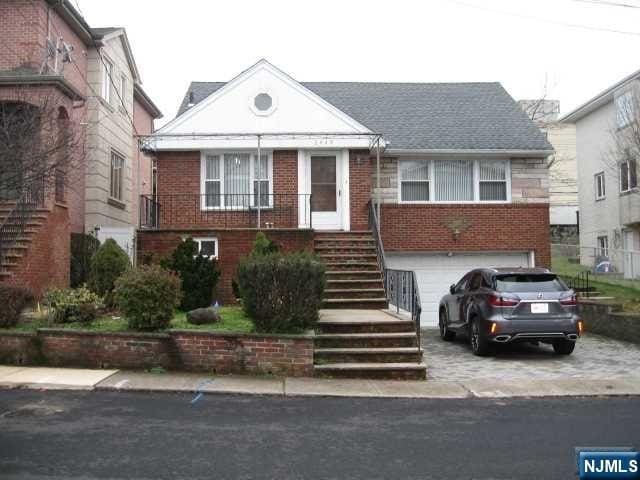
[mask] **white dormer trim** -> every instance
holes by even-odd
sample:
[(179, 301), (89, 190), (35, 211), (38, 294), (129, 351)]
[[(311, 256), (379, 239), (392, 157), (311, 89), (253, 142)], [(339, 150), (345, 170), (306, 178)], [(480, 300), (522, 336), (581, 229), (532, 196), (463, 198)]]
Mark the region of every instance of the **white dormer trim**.
[(306, 97), (338, 119), (345, 123), (356, 132), (361, 133), (374, 133), (370, 129), (343, 112), (304, 86), (287, 74), (273, 65), (265, 59), (261, 59), (255, 64), (246, 70), (242, 72), (206, 98), (168, 123), (156, 132), (156, 135), (170, 134), (180, 125), (208, 107), (221, 97), (225, 95), (252, 76), (257, 71), (263, 69), (268, 71), (294, 89)]

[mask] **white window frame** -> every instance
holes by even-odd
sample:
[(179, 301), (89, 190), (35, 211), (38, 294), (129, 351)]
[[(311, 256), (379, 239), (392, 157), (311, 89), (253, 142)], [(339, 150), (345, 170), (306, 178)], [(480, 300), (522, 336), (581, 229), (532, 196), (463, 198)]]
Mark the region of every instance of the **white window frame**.
[[(255, 176), (255, 161), (254, 157), (258, 155), (255, 149), (248, 150), (246, 149), (238, 149), (236, 150), (207, 150), (201, 152), (200, 184), (201, 210), (205, 211), (216, 210), (243, 210), (256, 209), (257, 205), (253, 187), (254, 182), (257, 180)], [(251, 207), (237, 206), (224, 206), (225, 195), (224, 186), (224, 154), (235, 154), (237, 153), (249, 154), (251, 159), (250, 164), (250, 179)], [(220, 190), (221, 202), (220, 206), (206, 206), (206, 191), (205, 187), (206, 181), (206, 156), (218, 155), (220, 178)], [(261, 210), (265, 210), (273, 208), (273, 152), (270, 150), (261, 150), (261, 155), (267, 155), (267, 170), (269, 186), (269, 205), (265, 206), (261, 206)]]
[[(627, 193), (636, 190), (638, 187), (638, 162), (634, 159), (628, 158), (618, 163), (619, 185), (620, 193)], [(622, 167), (623, 163), (627, 165), (627, 189), (623, 189), (622, 180), (623, 182)], [(632, 186), (631, 183), (631, 169), (630, 164), (635, 163), (636, 175), (636, 185)]]
[[(126, 163), (126, 156), (123, 155), (118, 151), (114, 149), (110, 149), (109, 154), (109, 197), (120, 202), (124, 202), (124, 187)], [(114, 188), (114, 168), (113, 164), (114, 156), (118, 157), (121, 161), (121, 164), (119, 168), (119, 178), (117, 179), (118, 183), (119, 196), (113, 196)]]
[(634, 92), (629, 90), (621, 94), (615, 98), (615, 105), (616, 125), (618, 129), (624, 128), (632, 123), (634, 115), (633, 108), (634, 110)]
[(197, 237), (192, 239), (198, 246), (198, 255), (200, 254), (202, 246), (203, 241), (209, 242), (213, 241), (215, 244), (215, 255), (212, 256), (208, 255), (202, 255), (206, 258), (210, 258), (219, 259), (219, 241), (217, 237)]
[(596, 239), (597, 247), (597, 254), (601, 256), (609, 257), (609, 248), (608, 235), (598, 235)]
[(107, 104), (111, 105), (112, 90), (111, 79), (113, 75), (114, 65), (112, 61), (107, 57), (103, 56), (104, 63), (102, 65), (101, 88), (101, 95), (103, 99)]
[[(511, 160), (498, 158), (492, 159), (487, 158), (483, 159), (462, 158), (450, 159), (444, 158), (438, 159), (412, 158), (398, 158), (397, 165), (397, 199), (399, 203), (406, 204), (507, 204), (512, 202), (511, 181)], [(473, 180), (474, 200), (457, 201), (441, 200), (433, 200), (435, 192), (434, 163), (440, 161), (452, 161), (450, 160), (473, 161)], [(402, 195), (401, 162), (405, 160), (420, 160), (429, 162), (429, 200), (411, 201), (402, 201)], [(503, 161), (505, 164), (506, 200), (480, 200), (480, 161)]]
[[(606, 183), (604, 171), (594, 174), (594, 180), (595, 200), (602, 200), (606, 198)], [(599, 190), (601, 190), (602, 194), (599, 194)], [(598, 187), (601, 186), (601, 189)]]
[(125, 104), (126, 100), (126, 93), (128, 86), (128, 80), (125, 74), (121, 72), (120, 79), (120, 95), (121, 101), (119, 107), (120, 110), (124, 115), (126, 112)]

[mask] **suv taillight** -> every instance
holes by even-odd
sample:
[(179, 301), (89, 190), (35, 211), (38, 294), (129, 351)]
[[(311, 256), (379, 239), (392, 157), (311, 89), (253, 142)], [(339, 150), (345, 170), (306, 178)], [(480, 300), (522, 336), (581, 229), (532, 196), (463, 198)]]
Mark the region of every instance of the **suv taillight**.
[(489, 298), (489, 302), (492, 306), (499, 307), (513, 307), (518, 305), (519, 300), (513, 298), (505, 297), (500, 295), (492, 294)]
[(560, 298), (559, 301), (561, 305), (566, 306), (576, 306), (577, 304), (577, 298), (575, 294), (572, 295), (567, 297)]

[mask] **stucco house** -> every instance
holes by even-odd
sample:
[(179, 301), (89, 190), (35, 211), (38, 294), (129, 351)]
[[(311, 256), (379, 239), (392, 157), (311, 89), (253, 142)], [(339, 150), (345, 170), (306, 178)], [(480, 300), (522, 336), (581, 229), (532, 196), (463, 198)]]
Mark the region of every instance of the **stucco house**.
[[(574, 124), (576, 128), (580, 218), (580, 262), (593, 268), (602, 261), (611, 261), (614, 270), (628, 278), (640, 278), (640, 191), (638, 187), (638, 153), (637, 132), (640, 79), (640, 71), (636, 71), (592, 98), (562, 118), (562, 122)], [(626, 141), (628, 132), (637, 140)]]
[(26, 105), (38, 109), (46, 102), (59, 121), (60, 131), (72, 132), (75, 149), (64, 154), (74, 157), (73, 168), (56, 175), (55, 188), (49, 185), (36, 204), (27, 204), (28, 219), (18, 211), (26, 191), (17, 197), (11, 192), (0, 192), (0, 280), (27, 286), (37, 294), (52, 286), (67, 286), (69, 282), (70, 233), (92, 234), (115, 228), (124, 229), (132, 234), (138, 222), (138, 197), (152, 191), (152, 167), (150, 158), (138, 149), (137, 135), (146, 135), (154, 132), (153, 121), (162, 115), (142, 87), (141, 80), (126, 33), (123, 28), (91, 28), (68, 0), (0, 1), (0, 43), (5, 54), (0, 57), (0, 102), (3, 108), (22, 108)]
[(146, 258), (165, 255), (186, 236), (193, 236), (204, 253), (217, 257), (222, 271), (219, 300), (233, 302), (231, 286), (238, 259), (248, 253), (258, 228), (286, 249), (305, 248), (316, 250), (328, 264), (328, 307), (381, 307), (387, 304), (380, 280), (379, 251), (385, 250), (386, 267), (416, 271), (421, 296), (423, 325), (437, 325), (438, 298), (469, 269), (484, 266), (550, 266), (549, 227), (549, 180), (546, 159), (554, 149), (499, 83), (383, 83), (299, 82), (263, 59), (228, 82), (193, 82), (186, 93), (177, 117), (145, 140), (146, 149), (154, 155), (157, 166), (157, 195), (142, 197), (138, 252)]

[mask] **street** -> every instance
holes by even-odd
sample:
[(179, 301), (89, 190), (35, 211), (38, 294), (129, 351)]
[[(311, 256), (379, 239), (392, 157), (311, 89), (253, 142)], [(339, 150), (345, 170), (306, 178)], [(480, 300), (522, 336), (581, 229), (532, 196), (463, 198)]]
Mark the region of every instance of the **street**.
[(274, 478), (461, 479), (575, 479), (574, 446), (640, 446), (640, 397), (605, 398), (412, 400), (398, 399), (307, 398), (256, 396), (205, 395), (193, 403), (194, 394), (7, 390), (0, 392), (0, 477), (4, 479), (85, 478)]

